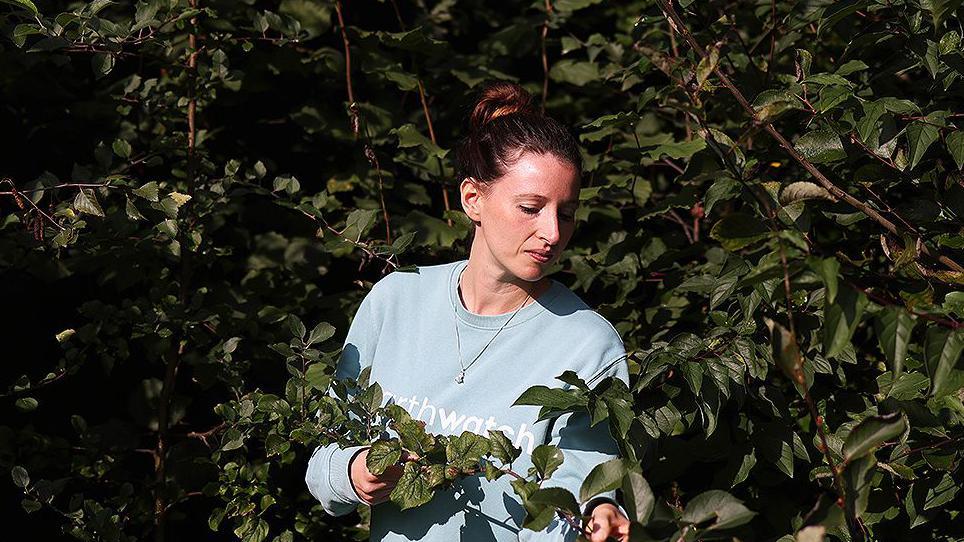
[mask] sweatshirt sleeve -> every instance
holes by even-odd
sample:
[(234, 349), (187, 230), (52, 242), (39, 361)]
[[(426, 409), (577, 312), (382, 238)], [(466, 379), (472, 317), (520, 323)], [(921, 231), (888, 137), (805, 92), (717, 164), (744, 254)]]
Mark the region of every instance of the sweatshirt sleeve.
[[(318, 500), (326, 513), (333, 516), (343, 516), (353, 511), (363, 502), (356, 492), (350, 478), (349, 467), (356, 454), (367, 446), (355, 446), (340, 448), (336, 442), (330, 445), (317, 447), (308, 462), (305, 480), (310, 493)], [(335, 379), (357, 379), (362, 369), (371, 365), (377, 338), (377, 325), (373, 308), (374, 288), (362, 301), (351, 323), (335, 373)]]
[[(618, 446), (610, 432), (608, 423), (601, 422), (591, 427), (588, 412), (565, 413), (554, 420), (548, 443), (559, 447), (564, 456), (563, 464), (545, 481), (543, 487), (561, 487), (570, 491), (578, 500), (580, 487), (588, 474), (597, 465), (619, 456)], [(625, 349), (618, 337), (605, 350), (599, 359), (606, 360), (596, 366), (597, 372), (586, 381), (591, 388), (607, 377), (617, 377), (628, 384), (629, 375)], [(545, 531), (537, 532), (520, 530), (520, 541), (528, 542), (545, 541), (575, 541), (579, 532), (557, 516)], [(578, 502), (583, 515), (588, 515), (593, 507), (604, 502), (615, 504), (623, 514), (628, 515), (616, 500), (615, 490), (601, 493), (585, 502)]]

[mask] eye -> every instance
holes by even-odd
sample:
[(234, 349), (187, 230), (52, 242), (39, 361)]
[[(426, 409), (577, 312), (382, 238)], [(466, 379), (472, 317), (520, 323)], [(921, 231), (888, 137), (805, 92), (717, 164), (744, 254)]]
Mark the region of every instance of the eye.
[(527, 214), (537, 214), (539, 211), (539, 209), (523, 206), (520, 205), (519, 207), (521, 211)]
[(565, 213), (560, 215), (565, 221), (570, 222), (574, 222), (575, 218), (574, 214), (571, 214)]

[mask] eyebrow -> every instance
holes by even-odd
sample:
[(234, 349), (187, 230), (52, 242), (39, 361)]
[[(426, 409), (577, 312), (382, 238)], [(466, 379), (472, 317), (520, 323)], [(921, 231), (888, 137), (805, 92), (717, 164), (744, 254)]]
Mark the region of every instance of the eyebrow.
[[(531, 193), (526, 193), (515, 196), (515, 199), (519, 200), (529, 198), (538, 199), (536, 200), (544, 201), (548, 199), (541, 194)], [(577, 205), (580, 201), (577, 199), (572, 199), (570, 200), (566, 200), (561, 203), (564, 205)]]

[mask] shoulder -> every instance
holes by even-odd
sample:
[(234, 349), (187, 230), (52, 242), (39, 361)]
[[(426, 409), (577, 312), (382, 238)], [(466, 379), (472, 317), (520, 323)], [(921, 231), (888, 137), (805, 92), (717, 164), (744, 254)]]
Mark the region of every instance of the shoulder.
[(554, 321), (553, 325), (563, 332), (572, 334), (579, 337), (584, 344), (597, 347), (623, 346), (622, 338), (611, 322), (599, 313), (591, 308), (583, 299), (564, 285), (555, 280), (554, 288), (557, 292), (551, 303), (550, 312)]
[(619, 333), (610, 321), (589, 306), (576, 294), (567, 287), (557, 282), (554, 288), (558, 291), (550, 304), (550, 325), (554, 330), (554, 336), (577, 339), (569, 343), (573, 345), (571, 353), (579, 368), (577, 372), (585, 381), (594, 380), (603, 375), (615, 375), (628, 379), (625, 345)]
[(371, 298), (373, 302), (386, 303), (394, 299), (413, 297), (420, 298), (426, 294), (428, 289), (443, 289), (450, 276), (459, 261), (449, 263), (425, 266), (417, 265), (412, 269), (392, 271), (375, 282), (367, 297)]

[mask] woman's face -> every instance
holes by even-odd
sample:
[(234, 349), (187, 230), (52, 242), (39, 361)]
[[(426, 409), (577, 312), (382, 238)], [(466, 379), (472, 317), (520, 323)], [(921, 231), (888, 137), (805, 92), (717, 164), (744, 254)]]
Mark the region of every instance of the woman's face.
[(580, 177), (574, 166), (552, 154), (540, 154), (527, 152), (499, 179), (483, 187), (468, 179), (463, 181), (461, 187), (463, 209), (477, 224), (472, 250), (488, 267), (527, 281), (536, 281), (543, 277), (547, 268), (557, 260), (573, 235), (575, 224), (574, 216), (578, 203)]

